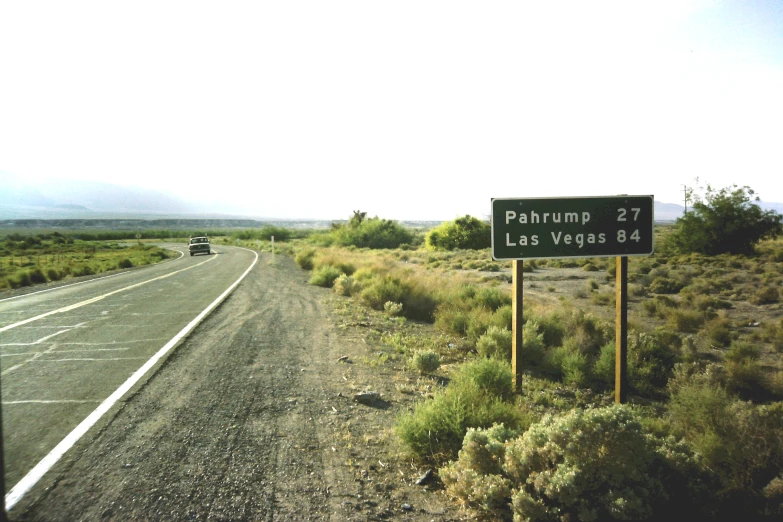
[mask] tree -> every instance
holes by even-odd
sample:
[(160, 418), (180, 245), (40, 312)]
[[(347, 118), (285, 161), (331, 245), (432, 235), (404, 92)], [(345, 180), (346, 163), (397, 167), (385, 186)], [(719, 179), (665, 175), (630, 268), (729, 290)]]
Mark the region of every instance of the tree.
[(466, 215), (453, 221), (442, 223), (430, 231), (426, 237), (426, 244), (428, 248), (449, 250), (462, 249), (480, 249), (489, 248), (491, 244), (491, 230), (490, 225), (470, 215)]
[(759, 201), (752, 189), (747, 186), (739, 187), (735, 185), (717, 191), (708, 185), (705, 193), (704, 201), (694, 197), (693, 210), (676, 220), (676, 229), (669, 238), (669, 246), (679, 253), (699, 253), (707, 255), (715, 255), (723, 253), (740, 254), (752, 254), (757, 243), (765, 239), (771, 239), (783, 234), (782, 216), (773, 210), (764, 211), (752, 201)]

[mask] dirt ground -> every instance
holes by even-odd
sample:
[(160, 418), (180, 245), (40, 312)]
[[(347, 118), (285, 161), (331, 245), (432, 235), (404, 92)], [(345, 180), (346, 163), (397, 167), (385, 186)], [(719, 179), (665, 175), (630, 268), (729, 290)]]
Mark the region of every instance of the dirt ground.
[[(182, 343), (149, 380), (122, 403), (111, 420), (96, 433), (88, 434), (9, 514), (13, 521), (136, 520), (379, 520), (450, 521), (470, 518), (447, 499), (435, 480), (419, 481), (426, 470), (404, 458), (392, 430), (397, 415), (419, 397), (398, 392), (391, 374), (404, 369), (363, 363), (373, 348), (362, 339), (361, 327), (342, 329), (328, 301), (334, 294), (306, 284), (309, 274), (299, 269), (289, 257), (279, 256), (272, 265), (267, 254), (259, 265), (224, 303)], [(380, 399), (367, 406), (354, 400), (354, 393), (367, 389), (380, 393)]]

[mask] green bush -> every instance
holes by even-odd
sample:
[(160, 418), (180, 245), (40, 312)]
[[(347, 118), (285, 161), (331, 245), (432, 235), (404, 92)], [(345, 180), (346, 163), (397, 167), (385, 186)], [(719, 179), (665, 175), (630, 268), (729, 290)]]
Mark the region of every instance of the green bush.
[(411, 360), (411, 365), (422, 374), (427, 374), (436, 371), (440, 366), (441, 362), (439, 354), (432, 350), (424, 350), (416, 352)]
[(337, 278), (342, 275), (342, 272), (337, 268), (330, 265), (322, 265), (313, 271), (309, 283), (313, 285), (329, 288), (331, 288)]
[(773, 287), (769, 286), (765, 286), (758, 290), (754, 295), (750, 297), (749, 301), (753, 304), (759, 305), (776, 303), (779, 301), (780, 295), (778, 288)]
[(127, 258), (122, 258), (118, 263), (118, 268), (123, 269), (125, 269), (133, 267), (133, 264), (131, 260)]
[(491, 239), (491, 229), (490, 225), (471, 216), (467, 215), (452, 221), (442, 223), (428, 232), (425, 239), (425, 243), (428, 248), (449, 250), (464, 249), (471, 249), (478, 250), (490, 247)]
[(313, 259), (315, 255), (316, 251), (312, 249), (304, 249), (297, 253), (295, 257), (295, 261), (302, 269), (309, 270), (313, 270)]
[(448, 493), (460, 501), (464, 507), (479, 509), (499, 519), (508, 511), (508, 505), (511, 494), (511, 481), (502, 476), (505, 457), (505, 442), (520, 435), (517, 431), (506, 428), (503, 424), (496, 424), (487, 429), (469, 428), (465, 436), (458, 460), (450, 462), (439, 471)]
[(687, 333), (693, 333), (697, 332), (704, 322), (705, 318), (703, 313), (696, 310), (689, 310), (669, 309), (666, 313), (667, 326), (676, 331)]
[(358, 281), (360, 276), (362, 282), (361, 298), (365, 304), (376, 310), (383, 310), (386, 302), (402, 303), (403, 309), (402, 313), (406, 318), (411, 319), (432, 322), (437, 304), (435, 298), (424, 288), (420, 286), (413, 280), (404, 280), (398, 277), (386, 275), (364, 279), (360, 269), (354, 276)]
[(759, 359), (761, 354), (760, 348), (755, 344), (745, 341), (733, 341), (731, 344), (725, 356), (727, 361), (736, 362), (754, 361)]
[(758, 406), (738, 400), (727, 391), (722, 382), (725, 378), (717, 365), (709, 365), (703, 369), (693, 364), (676, 366), (675, 374), (669, 384), (670, 400), (667, 406), (667, 415), (676, 434), (683, 437), (705, 459), (705, 466), (714, 471), (720, 480), (719, 497), (721, 510), (725, 512), (728, 520), (744, 519), (743, 514), (761, 514), (769, 509), (764, 500), (763, 490), (773, 481), (783, 467), (783, 403)]
[(512, 343), (512, 332), (504, 328), (499, 328), (496, 326), (490, 326), (484, 334), (477, 341), (476, 346), (478, 353), (483, 357), (493, 357), (508, 361), (511, 359)]
[(532, 365), (536, 366), (541, 365), (544, 359), (545, 349), (543, 334), (539, 332), (539, 324), (535, 321), (530, 320), (525, 322), (523, 329), (523, 348), (522, 359), (523, 365)]
[(757, 243), (763, 239), (776, 237), (782, 235), (781, 215), (772, 210), (762, 211), (759, 205), (752, 203), (754, 191), (746, 186), (740, 188), (735, 185), (717, 191), (708, 186), (704, 201), (697, 200), (693, 205), (693, 209), (677, 220), (675, 230), (667, 239), (668, 247), (677, 252), (684, 253), (696, 252), (707, 255), (715, 255), (723, 253), (744, 254), (752, 254)]
[(398, 316), (402, 314), (403, 310), (403, 306), (401, 303), (397, 303), (392, 301), (387, 301), (384, 305), (384, 311), (388, 314), (392, 316)]
[(665, 388), (672, 373), (678, 356), (679, 338), (675, 341), (670, 338), (664, 333), (655, 332), (650, 334), (646, 333), (636, 333), (629, 336), (628, 349), (628, 372), (631, 386), (639, 392), (645, 395), (654, 395), (660, 392)]
[(50, 281), (58, 281), (63, 278), (63, 274), (60, 273), (60, 272), (53, 268), (49, 268), (46, 273), (47, 277)]
[(347, 225), (335, 224), (329, 234), (335, 244), (345, 246), (354, 246), (358, 248), (387, 249), (397, 248), (404, 244), (411, 244), (414, 239), (413, 233), (394, 221), (377, 218), (365, 218), (363, 213), (356, 212)]
[(467, 433), (457, 462), (452, 462), (442, 470), (442, 476), (448, 491), (467, 506), (482, 509), (498, 519), (506, 519), (512, 510), (515, 521), (612, 520), (632, 520), (661, 519), (676, 512), (684, 520), (699, 514), (699, 503), (708, 504), (710, 475), (699, 470), (697, 458), (685, 445), (655, 436), (645, 431), (636, 413), (626, 405), (574, 411), (560, 416), (548, 415), (532, 426), (520, 437), (514, 438), (514, 433), (503, 426), (495, 426), (487, 430), (473, 430)]
[(613, 342), (609, 342), (600, 348), (598, 356), (595, 361), (592, 372), (592, 377), (600, 389), (613, 389), (615, 385), (616, 371), (616, 344)]
[(72, 274), (77, 277), (82, 276), (94, 275), (95, 273), (94, 269), (88, 265), (82, 265), (78, 266), (72, 270)]
[(47, 281), (46, 277), (42, 271), (38, 267), (33, 269), (29, 270), (29, 275), (30, 281), (34, 284), (39, 284), (46, 283)]
[(413, 412), (401, 415), (397, 421), (396, 432), (406, 446), (417, 456), (439, 462), (443, 462), (456, 457), (468, 428), (488, 427), (500, 422), (512, 429), (525, 429), (532, 419), (506, 400), (512, 393), (512, 382), (510, 364), (492, 359), (481, 359), (461, 366), (449, 385), (443, 390), (436, 393), (433, 399), (418, 403)]
[(351, 296), (360, 291), (361, 289), (361, 284), (355, 280), (353, 276), (349, 276), (343, 273), (333, 282), (333, 289), (337, 294), (345, 296)]

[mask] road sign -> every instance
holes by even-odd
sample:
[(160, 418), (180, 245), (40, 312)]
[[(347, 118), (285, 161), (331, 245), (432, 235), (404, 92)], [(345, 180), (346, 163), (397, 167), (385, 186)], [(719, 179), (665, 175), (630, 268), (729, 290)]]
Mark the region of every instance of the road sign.
[(492, 199), (491, 237), (492, 241), (492, 257), (497, 260), (579, 257), (598, 257), (648, 255), (653, 253), (653, 195), (635, 196), (622, 195), (603, 197)]

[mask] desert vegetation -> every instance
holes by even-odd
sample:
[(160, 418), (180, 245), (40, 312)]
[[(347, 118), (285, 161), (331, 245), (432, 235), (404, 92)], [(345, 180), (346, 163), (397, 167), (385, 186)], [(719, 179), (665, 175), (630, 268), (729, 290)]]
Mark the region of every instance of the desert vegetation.
[(56, 232), (27, 235), (13, 233), (5, 237), (0, 243), (0, 289), (13, 289), (75, 277), (92, 275), (119, 269), (124, 269), (156, 263), (174, 256), (173, 252), (154, 246), (137, 242), (124, 244), (114, 241), (84, 240)]
[[(525, 261), (523, 379), (518, 389), (512, 387), (510, 363), (511, 337), (510, 262), (492, 260), (487, 244), (471, 238), (487, 224), (469, 216), (426, 230), (416, 230), (358, 211), (346, 222), (319, 231), (249, 231), (226, 236), (219, 241), (268, 251), (274, 234), (276, 253), (290, 255), (336, 309), (340, 329), (358, 329), (369, 350), (363, 363), (395, 372), (399, 398), (412, 405), (399, 413), (390, 429), (406, 460), (436, 471), (437, 485), (473, 517), (494, 520), (658, 520), (669, 517), (697, 520), (777, 520), (783, 513), (783, 252), (779, 216), (756, 212), (747, 187), (708, 192), (708, 196), (677, 224), (655, 226), (655, 255), (629, 258), (629, 404), (614, 405), (614, 304), (615, 264), (613, 258), (560, 259)], [(753, 241), (728, 249), (720, 230), (736, 230)], [(702, 230), (707, 243), (688, 239)], [(756, 223), (749, 231), (736, 221)]]
[[(302, 269), (312, 271), (311, 283), (328, 289), (355, 314), (378, 319), (370, 338), (389, 349), (380, 363), (391, 365), (401, 361), (427, 386), (400, 386), (401, 393), (422, 393), (420, 401), (396, 419), (395, 435), (411, 459), (436, 468), (446, 492), (477, 518), (528, 520), (646, 520), (685, 514), (692, 520), (772, 519), (783, 514), (783, 297), (783, 244), (774, 228), (761, 223), (751, 249), (743, 245), (740, 253), (685, 247), (690, 222), (656, 227), (656, 254), (630, 259), (629, 405), (614, 405), (614, 258), (543, 260), (525, 263), (524, 378), (519, 390), (512, 389), (509, 360), (511, 347), (511, 312), (509, 263), (493, 261), (487, 247), (462, 248), (436, 244), (456, 222), (426, 232), (418, 231), (400, 248), (377, 249), (304, 239), (291, 243), (291, 252)], [(742, 191), (720, 191), (694, 212), (694, 219), (720, 205), (752, 206)]]

